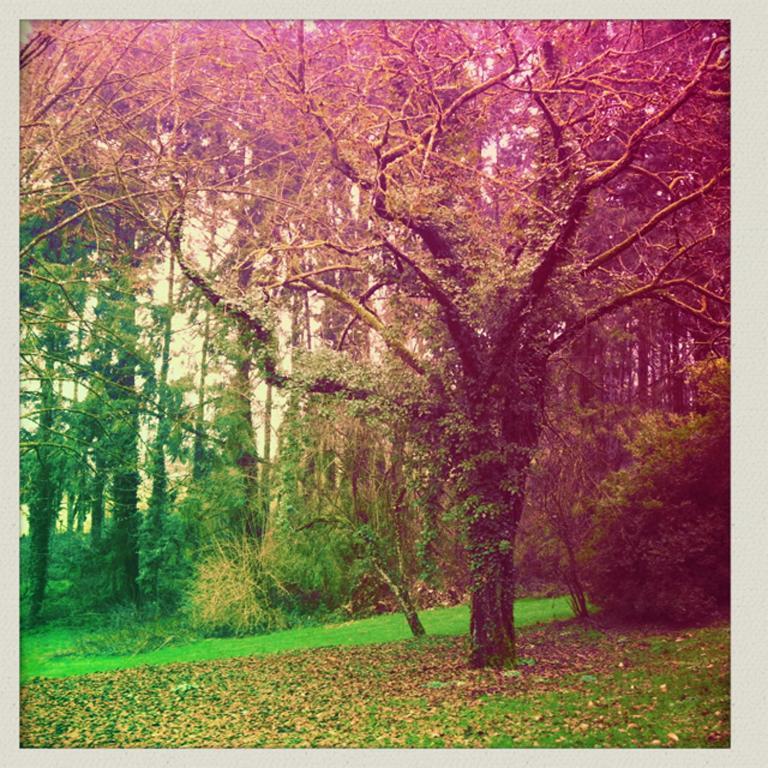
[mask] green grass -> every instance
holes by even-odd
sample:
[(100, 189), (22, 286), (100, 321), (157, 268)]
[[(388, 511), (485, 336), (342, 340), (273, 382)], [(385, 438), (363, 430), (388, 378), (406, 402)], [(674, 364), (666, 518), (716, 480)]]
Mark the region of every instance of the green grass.
[[(332, 646), (356, 646), (394, 642), (412, 637), (405, 619), (401, 614), (388, 614), (371, 618), (316, 627), (305, 627), (262, 635), (238, 638), (211, 638), (167, 646), (150, 652), (121, 655), (84, 655), (78, 651), (78, 643), (86, 633), (82, 630), (56, 628), (26, 633), (21, 636), (21, 681), (25, 682), (34, 677), (68, 677), (103, 671), (133, 668), (142, 665), (153, 665), (222, 659)], [(516, 625), (520, 627), (570, 617), (572, 613), (567, 597), (522, 599), (516, 602)], [(428, 634), (434, 636), (453, 636), (468, 633), (469, 613), (467, 605), (421, 611), (420, 615)]]

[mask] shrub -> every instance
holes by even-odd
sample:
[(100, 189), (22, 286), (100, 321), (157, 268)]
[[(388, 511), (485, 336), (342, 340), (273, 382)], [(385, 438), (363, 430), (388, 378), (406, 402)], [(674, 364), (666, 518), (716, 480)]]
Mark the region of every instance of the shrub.
[(210, 635), (243, 635), (283, 628), (287, 625), (285, 618), (276, 605), (275, 593), (281, 590), (279, 583), (270, 569), (267, 546), (259, 547), (245, 536), (229, 541), (216, 543), (211, 553), (201, 561), (190, 595), (191, 615), (196, 626)]
[(673, 420), (657, 415), (647, 416), (630, 447), (634, 461), (627, 469), (611, 474), (602, 485), (604, 496), (594, 505), (596, 532), (586, 552), (589, 567), (588, 580), (592, 600), (610, 612), (634, 619), (664, 619), (674, 622), (701, 621), (727, 606), (729, 598), (730, 566), (729, 555), (729, 478), (728, 367), (720, 361), (697, 373), (703, 412)]

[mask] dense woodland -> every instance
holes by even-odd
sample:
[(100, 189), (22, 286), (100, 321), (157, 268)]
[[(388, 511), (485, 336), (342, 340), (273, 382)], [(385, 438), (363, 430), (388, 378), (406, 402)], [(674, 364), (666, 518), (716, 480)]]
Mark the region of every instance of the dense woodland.
[(22, 620), (27, 628), (50, 622), (100, 623), (119, 612), (135, 621), (177, 617), (203, 635), (244, 634), (382, 611), (403, 611), (414, 635), (422, 634), (420, 607), (470, 602), (470, 664), (502, 667), (515, 660), (514, 597), (568, 593), (578, 616), (599, 608), (632, 619), (696, 622), (723, 615), (729, 604), (729, 30), (722, 22), (465, 22), (69, 21), (32, 24), (22, 47), (20, 188)]

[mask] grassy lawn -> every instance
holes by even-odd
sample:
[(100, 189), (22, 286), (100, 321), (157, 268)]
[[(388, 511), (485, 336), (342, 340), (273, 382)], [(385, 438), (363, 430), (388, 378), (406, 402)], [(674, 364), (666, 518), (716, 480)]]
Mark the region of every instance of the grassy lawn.
[[(21, 687), (21, 746), (26, 747), (678, 747), (728, 747), (730, 742), (729, 667), (729, 629), (724, 626), (678, 631), (585, 628), (577, 622), (552, 622), (522, 629), (519, 640), (520, 668), (506, 671), (472, 670), (466, 666), (466, 639), (434, 634), (423, 639), (363, 645), (362, 636), (354, 634), (357, 623), (324, 631), (339, 631), (337, 647), (294, 650), (285, 653), (154, 666), (56, 679), (40, 677)], [(424, 612), (432, 632), (463, 630), (467, 615), (456, 611)], [(382, 639), (389, 616), (364, 624), (374, 641)]]
[[(58, 628), (25, 633), (21, 636), (21, 679), (23, 683), (34, 677), (66, 677), (104, 671), (127, 669), (144, 665), (157, 665), (231, 658), (333, 646), (355, 646), (395, 642), (409, 638), (411, 633), (402, 614), (387, 614), (372, 618), (331, 625), (301, 628), (242, 638), (214, 638), (178, 643), (169, 638), (166, 646), (147, 652), (116, 655), (86, 655), (78, 648), (88, 633), (84, 630)], [(538, 599), (523, 599), (516, 602), (516, 625), (521, 627), (572, 616), (567, 597)], [(426, 629), (431, 636), (461, 636), (468, 632), (469, 613), (466, 606), (445, 607), (419, 612)]]

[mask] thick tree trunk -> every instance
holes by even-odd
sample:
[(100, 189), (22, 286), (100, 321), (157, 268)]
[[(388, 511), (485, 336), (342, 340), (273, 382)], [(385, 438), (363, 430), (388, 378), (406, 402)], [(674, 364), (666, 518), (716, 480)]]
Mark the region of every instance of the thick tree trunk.
[(506, 667), (514, 665), (516, 658), (516, 641), (514, 623), (515, 574), (514, 567), (515, 535), (521, 504), (515, 501), (510, 508), (499, 510), (494, 516), (492, 512), (470, 525), (469, 542), (471, 577), (470, 638), (471, 644), (470, 665), (474, 667)]
[(516, 582), (514, 559), (516, 536), (523, 510), (527, 473), (540, 431), (545, 380), (546, 359), (531, 355), (524, 359), (520, 357), (510, 367), (491, 372), (491, 386), (484, 387), (472, 404), (473, 435), (465, 445), (471, 468), (466, 476), (465, 498), (471, 579), (470, 664), (475, 667), (508, 667), (516, 663), (516, 642), (514, 622), (514, 605)]

